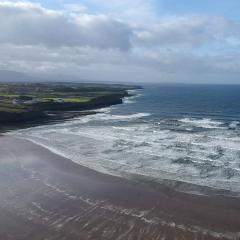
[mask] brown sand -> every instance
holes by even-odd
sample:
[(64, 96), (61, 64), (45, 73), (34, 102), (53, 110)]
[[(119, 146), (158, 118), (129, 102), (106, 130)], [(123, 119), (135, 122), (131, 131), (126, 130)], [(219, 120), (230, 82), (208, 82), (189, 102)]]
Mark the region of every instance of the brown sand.
[(150, 186), (111, 176), (102, 174), (76, 164), (45, 149), (28, 141), (9, 137), (0, 137), (0, 240), (83, 240), (87, 239), (100, 240), (110, 239), (115, 240), (125, 240), (196, 239), (240, 239), (240, 200), (234, 197), (214, 196), (201, 196), (182, 193), (176, 191), (163, 185), (158, 185), (158, 191)]

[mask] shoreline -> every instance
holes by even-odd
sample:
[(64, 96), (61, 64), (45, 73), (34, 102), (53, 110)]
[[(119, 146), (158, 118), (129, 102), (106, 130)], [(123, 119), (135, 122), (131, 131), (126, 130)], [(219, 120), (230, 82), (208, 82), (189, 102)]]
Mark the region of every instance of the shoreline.
[(91, 166), (85, 165), (81, 163), (73, 161), (73, 160), (66, 156), (34, 140), (23, 137), (11, 135), (1, 135), (3, 136), (12, 137), (21, 140), (30, 142), (62, 158), (64, 158), (73, 163), (77, 165), (88, 169), (97, 173), (128, 180), (145, 186), (150, 187), (155, 190), (159, 190), (159, 186), (167, 189), (171, 189), (177, 192), (191, 195), (211, 197), (227, 197), (240, 198), (240, 193), (229, 190), (202, 185), (198, 185), (190, 182), (186, 182), (178, 180), (163, 178), (158, 178), (150, 177), (149, 175), (145, 175), (133, 173), (123, 172), (116, 172), (111, 170), (105, 169), (97, 170)]
[[(31, 127), (35, 127), (43, 125), (58, 123), (60, 123), (66, 121), (71, 120), (75, 118), (85, 116), (97, 114), (99, 113), (98, 109), (94, 109), (96, 110), (76, 111), (63, 111), (53, 112), (54, 116), (49, 117), (47, 118), (39, 119), (34, 121), (22, 123), (22, 122), (18, 124), (13, 124), (6, 127), (0, 126), (0, 135), (14, 130), (19, 130)], [(109, 106), (110, 107), (114, 105)]]
[(95, 114), (98, 113), (98, 109), (107, 108), (116, 105), (123, 104), (125, 98), (131, 97), (135, 96), (128, 92), (130, 91), (142, 89), (142, 87), (137, 87), (132, 89), (129, 85), (129, 89), (125, 89), (123, 94), (116, 94), (108, 95), (100, 97), (96, 97), (96, 98), (83, 105), (79, 105), (68, 107), (59, 107), (53, 110), (44, 110), (30, 111), (25, 113), (34, 115), (30, 117), (24, 116), (23, 118), (22, 114), (8, 114), (5, 112), (0, 112), (3, 116), (7, 114), (11, 118), (1, 119), (0, 124), (0, 133), (23, 128), (34, 126), (38, 126), (43, 124), (47, 124), (57, 122), (66, 121), (77, 117)]
[[(0, 218), (0, 239), (44, 239), (47, 236), (52, 236), (52, 239), (116, 239), (124, 233), (126, 237), (118, 239), (160, 239), (165, 235), (167, 239), (195, 239), (220, 239), (238, 239), (240, 230), (240, 204), (238, 198), (227, 196), (205, 196), (189, 194), (177, 191), (162, 184), (158, 184), (158, 189), (154, 188), (153, 184), (148, 185), (126, 179), (100, 173), (75, 163), (70, 160), (55, 154), (47, 149), (26, 140), (5, 136), (0, 136), (0, 163), (6, 170), (0, 173), (1, 178), (0, 189), (1, 193), (0, 200), (0, 211), (6, 213), (7, 218)], [(30, 227), (21, 226), (21, 222), (15, 222), (14, 218), (19, 218), (28, 223)], [(18, 236), (20, 229), (25, 234), (24, 238)], [(9, 226), (14, 226), (6, 236), (6, 229), (10, 230)], [(40, 232), (42, 237), (33, 237)]]
[[(159, 185), (164, 186), (175, 191), (180, 192), (187, 194), (201, 196), (217, 196), (222, 197), (220, 196), (239, 198), (240, 200), (240, 193), (238, 192), (222, 188), (218, 188), (210, 186), (196, 184), (190, 182), (167, 178), (157, 178), (142, 174), (137, 173), (125, 172), (117, 172), (111, 169), (105, 169), (104, 167), (98, 166), (102, 168), (101, 170), (97, 170), (91, 166), (86, 165), (82, 163), (74, 161), (69, 157), (43, 144), (36, 141), (37, 140), (30, 139), (26, 137), (17, 136), (13, 135), (3, 134), (0, 133), (0, 137), (5, 136), (16, 138), (21, 140), (28, 141), (40, 147), (45, 149), (50, 152), (59, 156), (67, 159), (75, 164), (89, 169), (97, 172), (101, 174), (106, 174), (115, 177), (126, 179), (148, 186), (150, 186), (155, 189), (158, 190)], [(89, 114), (86, 113), (79, 115), (79, 117), (82, 116), (94, 115), (102, 112), (89, 112)], [(48, 124), (56, 124), (61, 123), (61, 119), (60, 121), (50, 122)], [(72, 118), (68, 119), (72, 121)], [(35, 127), (30, 125), (29, 127)]]

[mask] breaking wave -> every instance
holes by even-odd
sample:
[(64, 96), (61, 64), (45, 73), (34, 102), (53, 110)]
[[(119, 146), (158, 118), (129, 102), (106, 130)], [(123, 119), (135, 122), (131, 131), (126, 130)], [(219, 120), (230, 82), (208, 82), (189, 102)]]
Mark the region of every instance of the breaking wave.
[[(232, 121), (216, 120), (209, 117), (197, 118), (191, 116), (183, 117), (163, 117), (152, 112), (145, 112), (142, 106), (137, 109), (135, 104), (123, 104), (118, 107), (103, 109), (97, 112), (98, 114), (86, 116), (62, 123), (51, 125), (47, 125), (20, 130), (9, 133), (32, 141), (45, 147), (54, 152), (70, 159), (75, 162), (101, 172), (121, 176), (138, 175), (151, 178), (156, 181), (160, 181), (164, 179), (174, 180), (198, 185), (227, 190), (240, 193), (240, 130), (238, 121)], [(130, 108), (129, 112), (126, 112), (126, 105)], [(120, 112), (121, 107), (125, 110)]]
[(223, 123), (219, 121), (214, 121), (208, 118), (200, 119), (196, 119), (184, 118), (179, 120), (180, 122), (188, 124), (188, 125), (197, 127), (202, 128), (222, 128)]

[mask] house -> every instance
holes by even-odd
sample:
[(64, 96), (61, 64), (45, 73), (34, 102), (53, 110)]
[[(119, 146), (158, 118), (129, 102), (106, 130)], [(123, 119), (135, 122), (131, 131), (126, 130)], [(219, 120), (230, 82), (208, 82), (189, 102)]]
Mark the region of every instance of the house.
[(59, 103), (64, 103), (64, 99), (55, 99), (54, 102)]

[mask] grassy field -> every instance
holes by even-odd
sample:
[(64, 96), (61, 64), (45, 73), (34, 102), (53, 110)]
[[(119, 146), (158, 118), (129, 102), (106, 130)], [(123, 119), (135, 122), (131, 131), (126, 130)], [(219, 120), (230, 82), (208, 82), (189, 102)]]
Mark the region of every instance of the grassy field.
[(5, 100), (0, 100), (0, 112), (19, 112), (17, 113), (21, 112), (28, 111), (29, 107), (22, 105), (15, 105), (12, 103), (13, 99), (11, 98), (9, 98)]
[[(91, 86), (88, 83), (85, 87), (83, 84), (76, 85), (78, 84), (70, 85), (72, 84), (35, 84), (31, 83), (27, 84), (14, 84), (0, 83), (0, 112), (22, 112), (31, 110), (37, 108), (38, 105), (42, 103), (54, 103), (58, 104), (69, 103), (86, 103), (97, 97), (105, 96), (110, 94), (122, 92), (125, 89), (121, 88), (111, 87), (108, 86), (106, 91), (106, 87), (98, 86), (95, 85)], [(22, 96), (32, 98), (32, 104), (26, 101), (16, 104), (13, 100), (19, 100)]]
[(77, 111), (95, 109), (99, 107), (103, 107), (112, 105), (122, 103), (122, 98), (128, 95), (127, 90), (139, 88), (135, 86), (117, 85), (96, 84), (54, 83), (0, 83), (0, 123), (4, 123), (14, 121), (14, 122), (21, 121), (27, 121), (29, 118), (34, 119), (35, 113), (38, 118), (50, 111)]
[(71, 97), (65, 96), (60, 97), (62, 98), (58, 97), (46, 97), (40, 98), (40, 101), (48, 102), (49, 101), (59, 102), (59, 100), (63, 100), (61, 101), (68, 103), (70, 102), (75, 103), (73, 102), (78, 103), (91, 101), (89, 100), (92, 98), (80, 96), (69, 96)]

